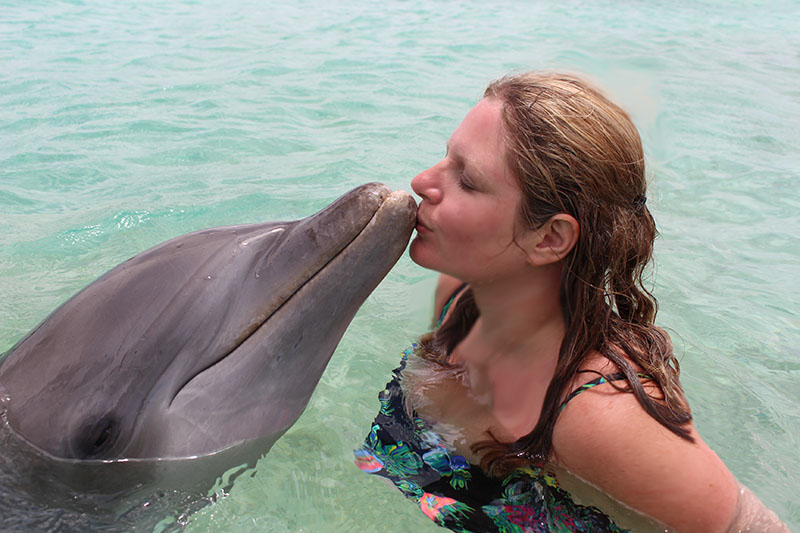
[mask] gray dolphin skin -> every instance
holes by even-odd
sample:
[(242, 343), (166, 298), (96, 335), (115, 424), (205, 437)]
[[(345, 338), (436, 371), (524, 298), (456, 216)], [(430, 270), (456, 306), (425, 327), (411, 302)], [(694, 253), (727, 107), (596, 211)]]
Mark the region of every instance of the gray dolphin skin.
[[(23, 446), (29, 446), (50, 472), (63, 471), (64, 482), (87, 490), (126, 491), (125, 483), (139, 485), (163, 476), (164, 464), (187, 463), (192, 477), (213, 481), (225, 471), (266, 452), (303, 411), (330, 358), (356, 311), (404, 252), (416, 221), (416, 204), (407, 192), (392, 192), (384, 185), (372, 183), (354, 189), (320, 212), (303, 220), (214, 228), (178, 237), (148, 250), (117, 266), (68, 300), (8, 352), (0, 368), (3, 422)], [(181, 478), (158, 486), (181, 485)]]

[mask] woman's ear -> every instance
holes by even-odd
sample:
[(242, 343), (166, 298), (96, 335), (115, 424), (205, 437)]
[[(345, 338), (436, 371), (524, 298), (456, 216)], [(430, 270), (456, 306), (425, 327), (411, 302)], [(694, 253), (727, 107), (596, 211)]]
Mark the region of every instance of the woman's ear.
[(541, 266), (557, 262), (567, 256), (577, 242), (580, 232), (580, 228), (576, 219), (567, 213), (559, 213), (551, 217), (539, 228), (531, 232), (530, 240), (524, 246), (528, 256), (528, 262), (534, 266)]

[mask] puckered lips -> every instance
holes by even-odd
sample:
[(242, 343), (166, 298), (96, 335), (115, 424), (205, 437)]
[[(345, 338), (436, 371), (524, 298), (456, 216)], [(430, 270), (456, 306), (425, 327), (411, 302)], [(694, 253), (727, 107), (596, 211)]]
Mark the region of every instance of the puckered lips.
[(418, 211), (416, 224), (415, 228), (418, 234), (423, 235), (432, 233), (432, 231), (428, 225), (422, 217)]

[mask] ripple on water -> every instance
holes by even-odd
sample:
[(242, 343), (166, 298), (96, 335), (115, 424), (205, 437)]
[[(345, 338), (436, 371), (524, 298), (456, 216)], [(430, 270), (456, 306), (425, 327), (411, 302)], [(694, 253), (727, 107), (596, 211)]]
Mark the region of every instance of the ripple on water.
[[(368, 4), (277, 2), (267, 7), (253, 0), (172, 2), (139, 1), (125, 6), (85, 0), (74, 3), (13, 2), (4, 4), (0, 36), (0, 336), (3, 351), (76, 290), (121, 261), (172, 236), (213, 225), (296, 218), (312, 213), (355, 185), (376, 180), (407, 190), (410, 178), (442, 157), (446, 140), (489, 80), (506, 72), (540, 68), (580, 70), (600, 81), (630, 111), (643, 135), (652, 179), (648, 203), (659, 225), (654, 284), (660, 303), (659, 323), (671, 329), (700, 431), (735, 473), (797, 530), (800, 512), (793, 495), (800, 493), (798, 372), (800, 213), (797, 119), (800, 115), (797, 2), (635, 3), (621, 16), (614, 2), (554, 3), (458, 2), (445, 5), (393, 1)], [(358, 446), (379, 406), (376, 397), (408, 341), (428, 326), (433, 277), (404, 257), (354, 320), (304, 416), (261, 462), (256, 476), (239, 478), (232, 494), (192, 517), (187, 530), (372, 530), (390, 514), (397, 531), (436, 527), (393, 489), (352, 466), (351, 449)]]

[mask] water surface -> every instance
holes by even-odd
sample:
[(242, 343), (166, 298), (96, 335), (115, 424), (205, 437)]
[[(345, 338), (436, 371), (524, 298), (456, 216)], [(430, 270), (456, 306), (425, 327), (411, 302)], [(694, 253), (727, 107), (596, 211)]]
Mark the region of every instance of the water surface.
[[(107, 3), (96, 0), (61, 2), (0, 0), (0, 351), (5, 351), (63, 300), (117, 263), (167, 238), (208, 226), (303, 217), (364, 181), (380, 181), (399, 189), (442, 155), (446, 139), (490, 80), (507, 72), (541, 68), (578, 70), (592, 76), (631, 113), (642, 133), (650, 167), (650, 205), (661, 231), (652, 283), (661, 305), (659, 323), (671, 331), (699, 431), (737, 476), (795, 529), (800, 528), (800, 358), (799, 269), (800, 259), (800, 142), (795, 132), (800, 121), (800, 7), (796, 1), (702, 2), (421, 2), (303, 2), (208, 1)], [(434, 526), (393, 488), (353, 466), (351, 450), (360, 444), (378, 407), (377, 396), (403, 350), (429, 323), (434, 276), (404, 258), (358, 313), (302, 418), (259, 464), (256, 474), (239, 478), (230, 494), (189, 518), (188, 531), (307, 531), (434, 530)]]

